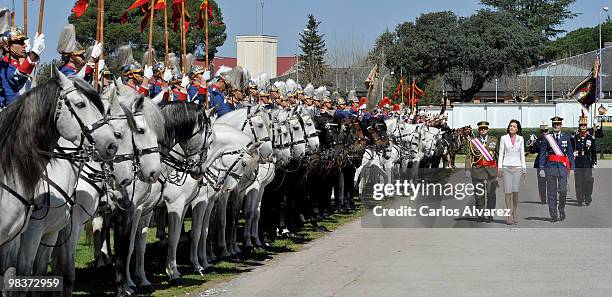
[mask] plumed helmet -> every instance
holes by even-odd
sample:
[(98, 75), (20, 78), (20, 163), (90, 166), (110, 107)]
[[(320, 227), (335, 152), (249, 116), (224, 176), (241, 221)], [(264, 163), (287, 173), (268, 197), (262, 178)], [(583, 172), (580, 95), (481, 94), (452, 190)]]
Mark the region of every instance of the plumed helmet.
[(194, 55), (190, 53), (186, 55), (186, 58), (184, 62), (185, 63), (185, 67), (186, 71), (190, 72), (192, 67), (193, 67)]
[(238, 66), (232, 69), (232, 70), (221, 75), (224, 79), (226, 83), (232, 91), (239, 90), (237, 91), (242, 91), (246, 89), (247, 83), (248, 82), (247, 78), (244, 74), (244, 71), (242, 67)]
[(258, 78), (257, 80), (258, 90), (260, 95), (263, 96), (269, 96), (269, 92), (270, 80), (267, 74), (266, 73), (262, 73)]
[(76, 35), (75, 26), (72, 24), (67, 24), (63, 29), (58, 41), (57, 52), (63, 55), (68, 55), (70, 54), (75, 55), (84, 54), (85, 50), (76, 40)]
[(158, 62), (153, 65), (153, 70), (154, 74), (155, 74), (161, 77), (162, 76), (164, 71), (165, 71), (165, 64), (161, 62)]
[(0, 9), (0, 34), (2, 34), (7, 31), (11, 30), (11, 11), (7, 8), (4, 7)]
[(199, 74), (205, 74), (203, 73), (207, 71), (206, 70), (203, 66), (199, 65), (193, 65), (190, 70), (189, 75), (191, 79), (195, 79), (195, 77)]
[(315, 89), (314, 87), (310, 82), (303, 90), (305, 98), (310, 99), (315, 96)]
[(132, 64), (138, 64), (134, 58), (133, 55), (132, 49), (129, 45), (125, 45), (120, 47), (117, 52), (117, 57), (116, 61), (117, 65), (117, 68), (121, 68), (125, 65)]
[(287, 94), (288, 97), (292, 97), (297, 96), (298, 86), (296, 82), (293, 79), (289, 79), (285, 82)]
[(179, 58), (173, 53), (169, 53), (168, 57), (169, 65), (170, 69), (172, 69), (172, 73), (173, 77), (177, 77), (180, 73), (181, 75), (181, 70)]
[(356, 95), (356, 90), (352, 90), (350, 91), (349, 92), (347, 98), (350, 103), (358, 103), (359, 101), (359, 100)]
[(314, 100), (319, 101), (324, 101), (327, 97), (327, 102), (331, 102), (329, 100), (329, 93), (324, 85), (315, 90), (314, 99)]
[(272, 90), (274, 91), (275, 89), (279, 94), (282, 99), (283, 98), (287, 96), (287, 90), (285, 82), (281, 81), (276, 81), (273, 86)]
[(151, 49), (151, 51), (150, 51), (147, 49), (144, 53), (141, 60), (141, 65), (148, 65), (149, 61), (149, 57), (151, 56), (153, 62), (153, 66), (154, 65), (158, 62), (155, 49)]

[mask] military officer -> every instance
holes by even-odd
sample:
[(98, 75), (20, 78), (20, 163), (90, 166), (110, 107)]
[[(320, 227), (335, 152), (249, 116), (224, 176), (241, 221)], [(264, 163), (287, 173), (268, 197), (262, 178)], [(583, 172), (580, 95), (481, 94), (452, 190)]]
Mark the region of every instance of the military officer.
[[(539, 168), (539, 160), (540, 150), (544, 141), (545, 141), (544, 137), (548, 132), (548, 125), (543, 123), (540, 127), (540, 134), (538, 138), (529, 145), (528, 149), (531, 154), (537, 154), (534, 163), (534, 168)], [(538, 186), (539, 196), (542, 204), (547, 204), (546, 185), (546, 178), (538, 175)]]
[[(470, 140), (465, 163), (466, 173), (466, 177), (471, 177), (475, 188), (478, 185), (484, 185), (485, 189), (484, 193), (475, 192), (475, 206), (479, 209), (495, 209), (496, 205), (496, 196), (495, 191), (497, 187), (497, 180), (498, 140), (494, 137), (488, 135), (489, 125), (487, 121), (477, 122), (479, 135)], [(479, 223), (485, 221), (485, 216), (480, 216), (476, 219)], [(493, 217), (487, 215), (486, 222), (493, 222)]]
[(596, 149), (594, 136), (590, 135), (587, 128), (587, 121), (586, 117), (580, 117), (578, 134), (573, 136), (573, 145), (575, 160), (575, 180), (576, 194), (578, 206), (583, 206), (585, 203), (588, 207), (592, 201), (593, 182), (592, 169), (596, 167), (597, 161)]
[(545, 135), (545, 140), (541, 148), (539, 158), (539, 173), (540, 177), (546, 177), (549, 212), (551, 217), (551, 222), (556, 222), (559, 218), (562, 222), (566, 217), (565, 212), (565, 208), (567, 193), (567, 179), (571, 171), (574, 167), (574, 158), (572, 140), (570, 136), (561, 132), (563, 118), (556, 116), (551, 119), (553, 130), (551, 134)]

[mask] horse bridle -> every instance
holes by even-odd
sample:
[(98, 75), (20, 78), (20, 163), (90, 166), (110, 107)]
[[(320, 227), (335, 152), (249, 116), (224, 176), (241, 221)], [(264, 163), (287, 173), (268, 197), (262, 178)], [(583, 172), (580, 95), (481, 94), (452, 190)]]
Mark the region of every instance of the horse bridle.
[[(117, 164), (123, 162), (129, 161), (133, 161), (133, 166), (134, 174), (140, 173), (140, 168), (141, 158), (147, 155), (156, 153), (160, 153), (159, 146), (154, 146), (142, 149), (138, 148), (135, 141), (134, 134), (138, 131), (131, 131), (132, 151), (134, 151), (130, 154), (123, 154), (117, 155), (109, 162), (112, 168), (112, 164)], [(124, 114), (122, 115), (109, 116), (108, 119), (109, 122), (115, 120), (127, 120), (128, 116)], [(135, 113), (134, 117), (140, 116), (144, 116), (144, 113)]]
[[(204, 133), (204, 140), (201, 148), (189, 154), (184, 154), (165, 144), (161, 143), (164, 148), (168, 150), (168, 153), (160, 152), (162, 156), (162, 162), (174, 169), (182, 172), (186, 172), (202, 164), (206, 160), (202, 157), (208, 152), (208, 141), (212, 133), (210, 120), (206, 114), (206, 112), (203, 112), (204, 118), (199, 124), (199, 129), (189, 136), (186, 142), (188, 142), (194, 137)], [(192, 163), (187, 161), (188, 158), (196, 155), (200, 155), (199, 161)], [(174, 153), (184, 160), (180, 160), (169, 153)]]
[[(81, 135), (85, 137), (88, 141), (91, 147), (95, 146), (95, 142), (92, 135), (96, 130), (104, 126), (109, 124), (106, 116), (89, 126), (85, 125), (74, 109), (67, 97), (71, 93), (77, 91), (77, 89), (74, 85), (66, 89), (62, 88), (59, 96), (55, 113), (54, 124), (57, 130), (57, 122), (59, 119), (63, 105), (65, 105), (68, 109), (71, 114), (76, 120), (81, 130)], [(83, 147), (84, 140), (82, 136), (79, 147)]]
[(250, 127), (250, 129), (253, 136), (255, 142), (260, 141), (264, 142), (271, 141), (271, 140), (270, 136), (269, 136), (259, 139), (256, 132), (254, 128), (254, 125), (252, 121), (252, 118), (260, 112), (258, 110), (255, 114), (251, 114), (251, 105), (247, 106), (247, 116), (245, 120), (242, 125), (241, 129), (244, 133), (244, 128), (245, 130), (247, 123)]
[[(233, 155), (240, 154), (234, 161), (227, 169), (223, 169), (216, 166), (211, 161), (211, 166), (207, 168), (204, 174), (204, 177), (207, 181), (213, 188), (216, 192), (220, 191), (223, 185), (230, 176), (238, 180), (242, 177), (233, 171), (237, 164), (242, 161), (244, 167), (246, 164), (242, 158), (246, 155), (253, 157), (251, 153), (246, 150), (253, 142), (250, 142), (242, 148), (233, 151), (225, 152), (219, 155), (216, 159), (220, 159), (225, 156), (229, 155)], [(218, 175), (222, 172), (225, 172), (220, 179)], [(217, 173), (212, 172), (211, 168), (217, 171)], [(214, 179), (218, 179), (215, 181)]]

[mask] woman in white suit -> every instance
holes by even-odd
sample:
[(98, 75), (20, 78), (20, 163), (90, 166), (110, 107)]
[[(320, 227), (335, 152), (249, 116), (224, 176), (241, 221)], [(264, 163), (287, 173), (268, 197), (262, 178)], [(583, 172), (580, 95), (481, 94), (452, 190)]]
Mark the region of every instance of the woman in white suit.
[(516, 216), (516, 212), (518, 204), (518, 195), (521, 177), (525, 177), (526, 173), (525, 152), (525, 145), (524, 138), (521, 136), (522, 132), (520, 121), (512, 119), (507, 127), (507, 134), (501, 137), (499, 147), (499, 160), (498, 164), (499, 170), (503, 177), (504, 184), (505, 198), (507, 208), (511, 210), (510, 216), (507, 220), (507, 224), (511, 225), (517, 223)]

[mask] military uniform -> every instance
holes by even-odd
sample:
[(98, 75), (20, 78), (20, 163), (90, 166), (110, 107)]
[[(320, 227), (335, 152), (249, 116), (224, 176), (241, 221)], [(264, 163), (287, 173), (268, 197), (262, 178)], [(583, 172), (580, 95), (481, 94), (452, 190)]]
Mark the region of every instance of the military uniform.
[[(567, 178), (572, 168), (574, 168), (574, 158), (572, 140), (569, 135), (559, 132), (553, 132), (547, 135), (540, 150), (539, 163), (539, 175), (546, 177), (549, 212), (551, 217), (552, 222), (557, 221), (557, 213), (561, 221), (565, 219), (565, 208), (567, 193)], [(558, 116), (551, 118), (553, 125), (560, 125), (563, 119)], [(549, 143), (548, 137), (551, 137), (553, 145)], [(559, 151), (555, 151), (558, 147)]]
[[(542, 133), (548, 133), (548, 126), (544, 124), (540, 126), (540, 130), (541, 134), (534, 143), (530, 145), (528, 149), (531, 154), (537, 154), (534, 163), (534, 168), (539, 168), (539, 161), (540, 151), (542, 146), (545, 139)], [(538, 187), (539, 196), (542, 204), (546, 204), (547, 202), (546, 179), (546, 177), (542, 177), (538, 175), (537, 177)]]
[[(496, 195), (495, 191), (498, 184), (497, 179), (498, 141), (495, 137), (487, 135), (484, 137), (477, 135), (475, 141), (479, 141), (479, 145), (475, 144), (471, 141), (468, 142), (468, 150), (465, 162), (466, 174), (471, 177), (474, 185), (485, 184), (485, 193), (478, 195), (478, 191), (475, 192), (475, 204), (478, 209), (495, 209), (496, 205)], [(489, 123), (485, 121), (478, 122), (479, 129), (488, 129)], [(479, 149), (478, 146), (486, 150), (493, 160), (487, 160), (483, 154)], [(484, 217), (479, 217), (477, 221), (483, 221)], [(487, 218), (490, 223), (492, 220), (492, 216)]]
[(584, 204), (589, 205), (592, 201), (593, 183), (592, 168), (597, 164), (597, 160), (595, 138), (586, 131), (586, 120), (584, 123), (580, 123), (580, 130), (585, 132), (583, 137), (579, 134), (573, 136), (573, 145), (575, 160), (575, 178), (576, 196), (578, 205), (581, 206)]

